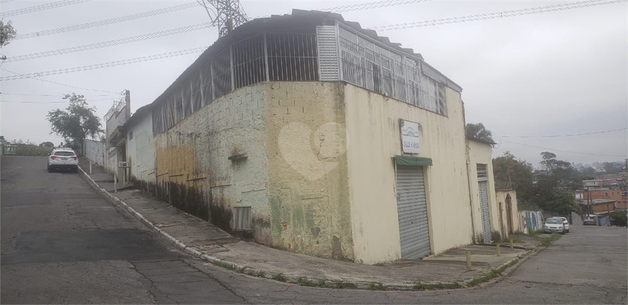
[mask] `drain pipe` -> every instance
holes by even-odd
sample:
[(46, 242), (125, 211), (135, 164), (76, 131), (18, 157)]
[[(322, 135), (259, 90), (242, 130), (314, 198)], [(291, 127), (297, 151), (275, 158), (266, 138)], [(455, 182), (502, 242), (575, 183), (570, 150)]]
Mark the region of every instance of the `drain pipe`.
[(474, 210), (472, 198), (471, 186), (470, 167), (470, 161), (469, 152), (470, 148), (468, 145), (468, 141), (465, 135), (466, 148), (466, 152), (467, 156), (466, 165), (467, 170), (468, 186), (469, 200), (471, 217), (472, 235), (472, 239), (474, 244), (478, 244), (477, 243), (475, 232), (475, 225)]
[(467, 173), (468, 185), (469, 200), (471, 219), (472, 232), (472, 236), (473, 244), (477, 244), (474, 221), (475, 221), (474, 214), (474, 210), (473, 205), (471, 187), (470, 166), (470, 162), (469, 149), (470, 151), (469, 142), (466, 133), (466, 117), (464, 105), (464, 101), (461, 101), (462, 105), (463, 127), (463, 132), (465, 140), (466, 165)]

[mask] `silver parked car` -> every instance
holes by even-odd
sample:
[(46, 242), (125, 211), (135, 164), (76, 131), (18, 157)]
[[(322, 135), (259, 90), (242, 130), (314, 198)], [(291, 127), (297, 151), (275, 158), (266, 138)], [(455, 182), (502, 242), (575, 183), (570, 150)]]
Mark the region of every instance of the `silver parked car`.
[(61, 169), (65, 170), (69, 170), (74, 172), (78, 172), (78, 158), (73, 150), (69, 148), (54, 148), (48, 157), (47, 166), (48, 172)]
[(566, 232), (564, 223), (563, 223), (562, 219), (558, 218), (548, 218), (543, 226), (543, 231), (546, 233), (559, 233), (563, 234)]

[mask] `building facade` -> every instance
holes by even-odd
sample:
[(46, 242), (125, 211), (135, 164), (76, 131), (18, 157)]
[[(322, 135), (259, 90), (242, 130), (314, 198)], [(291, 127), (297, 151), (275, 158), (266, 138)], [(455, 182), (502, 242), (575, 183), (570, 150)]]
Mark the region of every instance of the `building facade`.
[(475, 242), (490, 242), (497, 231), (502, 236), (510, 231), (502, 225), (504, 215), (498, 208), (493, 179), (490, 145), (466, 140), (464, 107), (459, 86), (425, 62), (421, 56), (334, 14), (294, 10), (293, 14), (253, 20), (221, 38), (207, 50), (154, 102), (140, 109), (121, 127), (131, 179), (145, 190), (188, 213), (209, 221), (229, 232), (253, 238), (257, 242), (290, 251), (369, 264), (420, 258)]

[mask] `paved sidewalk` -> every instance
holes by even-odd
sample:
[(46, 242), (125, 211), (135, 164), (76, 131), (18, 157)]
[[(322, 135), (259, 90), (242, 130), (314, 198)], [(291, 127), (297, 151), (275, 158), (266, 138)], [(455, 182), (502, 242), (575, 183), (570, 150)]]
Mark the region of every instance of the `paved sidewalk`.
[[(527, 257), (539, 245), (536, 239), (528, 237), (520, 237), (512, 250), (507, 244), (500, 247), (501, 256), (496, 256), (496, 246), (482, 245), (473, 245), (451, 250), (443, 254), (426, 258), (422, 260), (402, 260), (388, 264), (370, 265), (314, 257), (276, 249), (234, 237), (207, 222), (192, 216), (127, 185), (117, 185), (117, 192), (113, 191), (112, 175), (105, 173), (101, 167), (92, 166), (92, 175), (89, 174), (89, 160), (81, 158), (79, 163), (82, 169), (81, 174), (94, 188), (114, 204), (124, 208), (147, 225), (161, 234), (181, 249), (206, 261), (245, 274), (307, 285), (317, 286), (351, 288), (405, 290), (456, 287), (466, 287), (470, 281), (482, 278), (493, 270)], [(466, 269), (466, 250), (471, 252), (472, 269)]]

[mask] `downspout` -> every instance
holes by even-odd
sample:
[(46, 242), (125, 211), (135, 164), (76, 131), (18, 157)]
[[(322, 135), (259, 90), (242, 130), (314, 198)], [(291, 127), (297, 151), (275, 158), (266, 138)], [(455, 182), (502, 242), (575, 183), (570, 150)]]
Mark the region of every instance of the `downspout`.
[(471, 188), (470, 165), (470, 160), (469, 151), (470, 149), (468, 140), (466, 134), (466, 117), (464, 103), (465, 102), (461, 101), (462, 105), (463, 123), (463, 129), (464, 133), (465, 143), (466, 164), (468, 183), (468, 188), (469, 200), (471, 219), (472, 232), (472, 236), (473, 244), (477, 244), (475, 232), (475, 226), (474, 222), (475, 222)]

